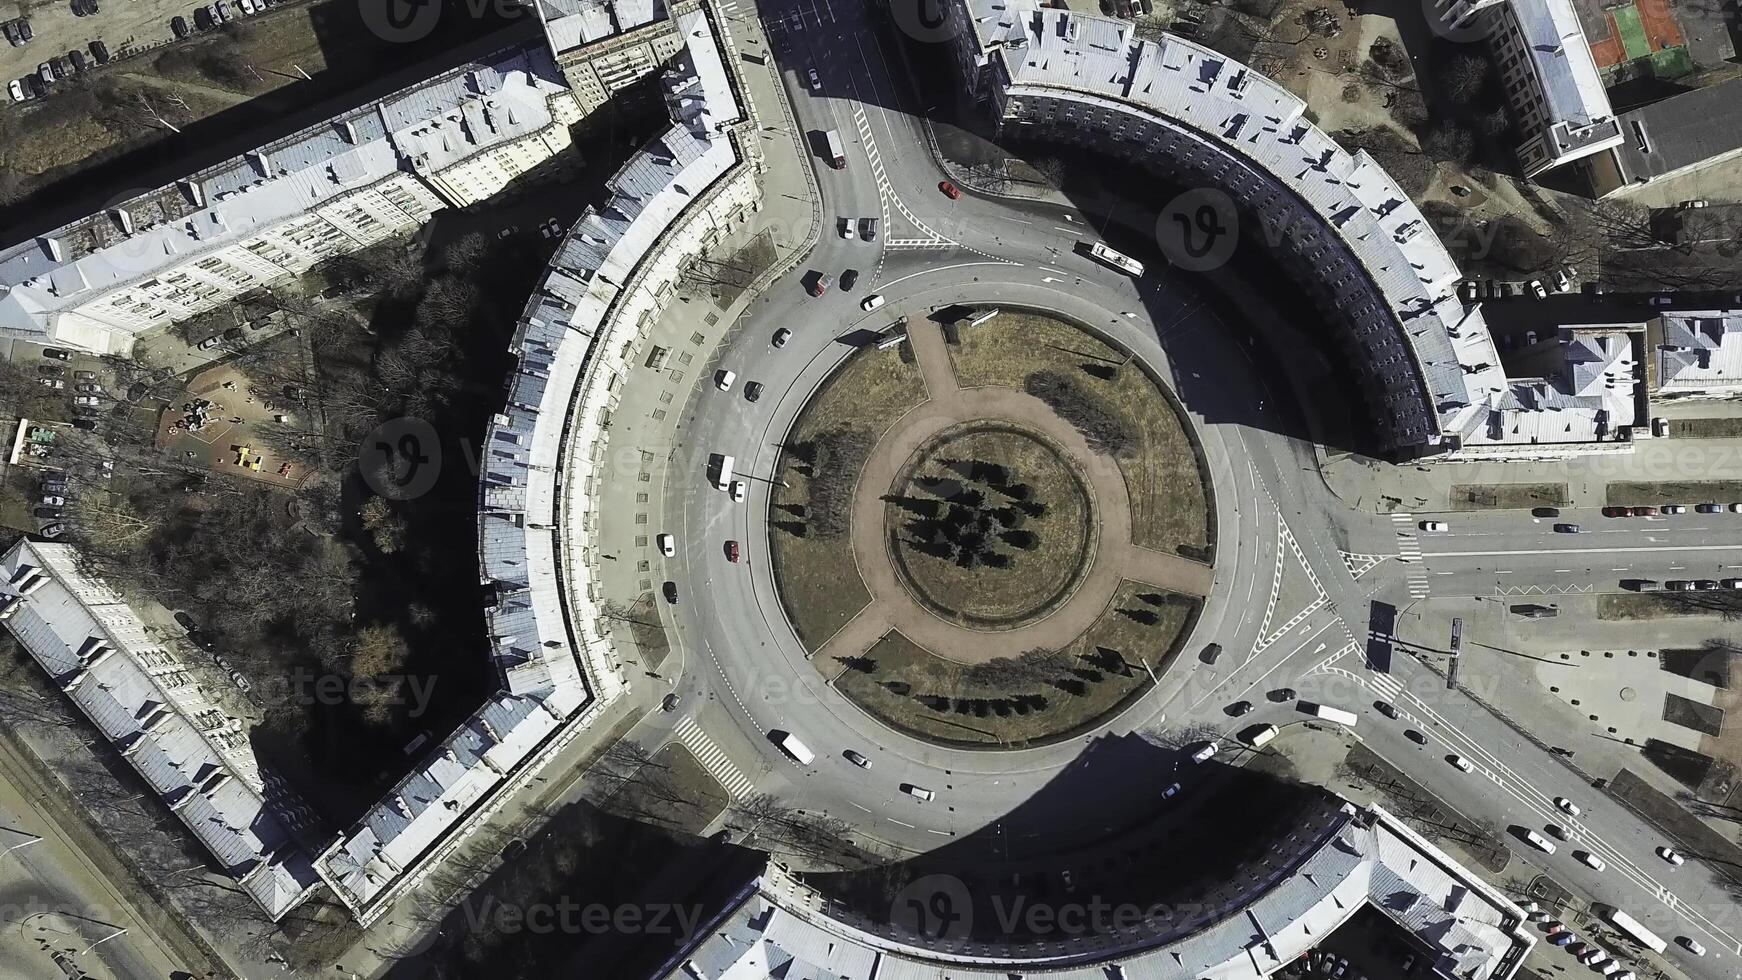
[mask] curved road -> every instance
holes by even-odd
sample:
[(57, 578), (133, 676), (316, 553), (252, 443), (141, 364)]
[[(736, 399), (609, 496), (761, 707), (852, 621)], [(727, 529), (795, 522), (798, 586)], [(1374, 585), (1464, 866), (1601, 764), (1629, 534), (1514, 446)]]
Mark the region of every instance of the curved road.
[[(918, 120), (909, 114), (863, 8), (805, 3), (762, 11), (802, 129), (839, 131), (847, 143), (847, 169), (820, 168), (825, 234), (807, 260), (758, 300), (698, 377), (727, 367), (741, 378), (732, 394), (698, 383), (687, 408), (683, 443), (671, 456), (662, 528), (678, 537), (678, 557), (657, 562), (683, 595), (673, 612), (686, 706), (717, 701), (739, 732), (708, 733), (761, 763), (747, 773), (758, 789), (846, 820), (867, 837), (898, 851), (923, 852), (995, 823), (1007, 839), (1069, 841), (1139, 816), (1148, 803), (1109, 778), (1106, 800), (1074, 798), (1068, 810), (1039, 811), (1031, 800), (1070, 767), (1093, 764), (1085, 750), (1100, 736), (1207, 724), (1228, 732), (1259, 721), (1299, 721), (1295, 705), (1263, 696), (1282, 687), (1362, 714), (1358, 732), (1374, 750), (1470, 817), (1504, 826), (1565, 825), (1581, 840), (1550, 858), (1509, 839), (1515, 853), (1602, 900), (1618, 903), (1665, 936), (1692, 935), (1723, 958), (1692, 959), (1671, 950), (1693, 974), (1726, 977), (1742, 948), (1727, 891), (1697, 860), (1674, 870), (1651, 853), (1662, 838), (1617, 804), (1580, 786), (1572, 773), (1424, 667), (1398, 654), (1385, 674), (1370, 669), (1361, 653), (1370, 601), (1404, 605), (1427, 594), (1494, 594), (1510, 575), (1594, 584), (1604, 575), (1660, 577), (1713, 543), (1706, 528), (1601, 528), (1582, 517), (1587, 533), (1566, 536), (1516, 513), (1454, 519), (1451, 533), (1417, 532), (1417, 516), (1380, 517), (1354, 509), (1326, 488), (1311, 444), (1287, 435), (1296, 407), (1265, 388), (1242, 333), (1217, 319), (1186, 274), (1163, 267), (1136, 281), (1074, 253), (1087, 219), (1050, 205), (943, 195)], [(855, 349), (842, 339), (908, 317), (918, 328), (932, 308), (954, 303), (1043, 307), (1099, 328), (1173, 382), (1203, 442), (1215, 488), (1219, 543), (1212, 591), (1187, 652), (1214, 640), (1228, 652), (1212, 666), (1185, 655), (1151, 694), (1089, 736), (1042, 748), (992, 753), (942, 748), (884, 729), (826, 685), (784, 618), (758, 544), (767, 537), (768, 485), (782, 438), (811, 391)], [(736, 505), (708, 480), (708, 457), (733, 454), (749, 500)], [(849, 267), (862, 272), (858, 287), (811, 298), (802, 283), (813, 270), (835, 277)], [(796, 766), (768, 738), (770, 731), (796, 731), (818, 756), (813, 766)], [(839, 238), (837, 217), (882, 219), (877, 243)], [(1572, 861), (1575, 846), (1603, 855), (1610, 868), (1600, 875)], [(747, 542), (747, 561), (729, 564), (718, 545), (729, 538)], [(1575, 796), (1584, 816), (1570, 821), (1552, 805), (1554, 795)], [(904, 782), (930, 787), (938, 798), (923, 805), (899, 791)], [(1467, 776), (1444, 762), (1451, 751), (1473, 760), (1477, 771)], [(864, 314), (858, 302), (873, 291), (887, 298), (882, 309)], [(869, 772), (841, 758), (848, 747), (872, 757)], [(785, 349), (774, 349), (770, 336), (782, 326), (793, 331)], [(1235, 722), (1227, 706), (1244, 699), (1255, 708)], [(757, 403), (740, 394), (750, 380), (766, 386)], [(1425, 748), (1403, 736), (1410, 728), (1427, 735)], [(1395, 706), (1396, 720), (1374, 710), (1379, 700)]]

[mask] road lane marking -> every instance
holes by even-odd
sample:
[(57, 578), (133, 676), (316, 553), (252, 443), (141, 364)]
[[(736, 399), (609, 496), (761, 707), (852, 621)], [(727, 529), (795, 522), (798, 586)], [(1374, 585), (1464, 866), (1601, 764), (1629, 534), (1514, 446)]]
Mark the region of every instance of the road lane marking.
[(1565, 555), (1588, 554), (1639, 553), (1685, 551), (1692, 552), (1717, 551), (1736, 551), (1737, 544), (1722, 545), (1669, 545), (1661, 547), (1642, 547), (1638, 546), (1567, 549), (1504, 550), (1498, 551), (1431, 551), (1426, 554), (1432, 558), (1467, 557), (1493, 557), (1523, 555)]

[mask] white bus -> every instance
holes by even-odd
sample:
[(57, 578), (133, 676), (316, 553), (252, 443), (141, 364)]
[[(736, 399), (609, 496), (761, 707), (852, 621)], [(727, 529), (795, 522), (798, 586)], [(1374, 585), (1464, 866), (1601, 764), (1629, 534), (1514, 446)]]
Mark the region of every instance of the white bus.
[(1624, 935), (1643, 946), (1659, 954), (1665, 953), (1667, 943), (1619, 908), (1611, 907), (1605, 917), (1609, 923)]
[(1089, 254), (1093, 258), (1134, 277), (1141, 277), (1144, 272), (1144, 266), (1139, 262), (1098, 242), (1089, 244)]

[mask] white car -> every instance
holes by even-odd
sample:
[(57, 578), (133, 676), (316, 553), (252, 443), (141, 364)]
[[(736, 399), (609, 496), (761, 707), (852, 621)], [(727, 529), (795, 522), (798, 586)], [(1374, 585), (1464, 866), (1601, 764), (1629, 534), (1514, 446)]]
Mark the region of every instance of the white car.
[(871, 761), (861, 753), (852, 749), (848, 749), (843, 752), (843, 757), (853, 764), (863, 769), (869, 769), (871, 766)]
[(864, 299), (860, 304), (862, 309), (867, 312), (876, 310), (884, 304), (884, 298), (879, 294), (871, 294)]
[(1666, 846), (1661, 846), (1656, 849), (1657, 855), (1664, 860), (1674, 866), (1679, 866), (1685, 863), (1685, 858), (1674, 849)]
[(743, 502), (746, 498), (746, 485), (744, 481), (740, 480), (735, 480), (730, 483), (729, 491), (731, 498), (734, 502)]
[(1452, 755), (1446, 760), (1456, 768), (1463, 772), (1468, 773), (1473, 772), (1474, 767), (1472, 763), (1460, 755)]
[(854, 240), (857, 238), (854, 222), (850, 218), (844, 217), (838, 218), (838, 228), (841, 239)]
[(665, 557), (675, 557), (675, 541), (673, 535), (666, 533), (662, 533), (656, 536), (656, 543), (661, 554)]
[(1696, 956), (1706, 956), (1706, 951), (1702, 944), (1690, 937), (1686, 936), (1678, 936), (1676, 941), (1691, 953)]
[(1191, 758), (1194, 763), (1200, 764), (1205, 762), (1214, 757), (1219, 750), (1219, 742), (1215, 741), (1208, 741), (1191, 754)]
[(1538, 279), (1532, 279), (1527, 284), (1532, 295), (1536, 298), (1543, 299), (1547, 297), (1548, 292), (1542, 281)]
[(1421, 521), (1418, 525), (1419, 529), (1423, 531), (1436, 532), (1444, 532), (1448, 530), (1449, 526), (1446, 522), (1438, 521)]
[(10, 83), (8, 88), (9, 94), (13, 102), (22, 102), (26, 101), (26, 96), (23, 87), (22, 81), (18, 79), (14, 79)]
[(1573, 853), (1574, 858), (1591, 869), (1597, 871), (1605, 871), (1606, 865), (1602, 859), (1587, 851), (1578, 850)]
[(901, 790), (921, 802), (926, 802), (934, 799), (935, 793), (929, 789), (913, 784), (902, 784)]
[(1523, 836), (1525, 841), (1532, 846), (1546, 854), (1554, 854), (1556, 850), (1555, 844), (1533, 830), (1526, 829)]
[(1661, 510), (1663, 514), (1674, 515), (1686, 514), (1689, 510), (1685, 505), (1673, 504), (1662, 506)]
[(1668, 305), (1673, 302), (1673, 297), (1669, 295), (1659, 295), (1651, 297), (1648, 301), (1648, 305), (1655, 307), (1663, 307)]
[(1554, 801), (1556, 807), (1572, 816), (1577, 817), (1581, 815), (1581, 810), (1578, 806), (1568, 799), (1563, 797), (1556, 797)]
[(1729, 512), (1733, 513), (1742, 514), (1742, 502), (1733, 502), (1728, 505)]
[(729, 392), (732, 388), (736, 378), (735, 373), (729, 370), (721, 370), (716, 373), (715, 380), (716, 387), (723, 392)]

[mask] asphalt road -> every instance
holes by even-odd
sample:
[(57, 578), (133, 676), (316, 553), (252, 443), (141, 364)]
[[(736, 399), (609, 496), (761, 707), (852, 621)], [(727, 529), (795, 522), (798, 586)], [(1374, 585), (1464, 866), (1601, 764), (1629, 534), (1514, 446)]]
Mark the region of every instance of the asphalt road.
[[(1598, 899), (1620, 905), (1666, 936), (1693, 935), (1716, 954), (1700, 961), (1671, 950), (1693, 976), (1729, 977), (1741, 949), (1731, 900), (1697, 860), (1675, 870), (1652, 854), (1660, 837), (1471, 700), (1401, 653), (1374, 671), (1362, 654), (1371, 602), (1402, 606), (1423, 595), (1484, 595), (1528, 585), (1618, 588), (1619, 577), (1717, 577), (1742, 541), (1742, 514), (1622, 523), (1568, 510), (1586, 532), (1560, 535), (1525, 512), (1447, 516), (1453, 530), (1438, 535), (1415, 530), (1425, 515), (1374, 517), (1336, 498), (1318, 475), (1313, 446), (1284, 434), (1293, 407), (1266, 389), (1245, 342), (1205, 306), (1193, 278), (1155, 263), (1138, 281), (1073, 253), (1097, 219), (1046, 205), (943, 195), (919, 125), (861, 8), (805, 2), (761, 6), (801, 129), (839, 131), (847, 145), (847, 169), (818, 168), (826, 233), (806, 263), (771, 288), (698, 376), (731, 368), (740, 380), (731, 394), (701, 384), (687, 409), (684, 442), (673, 454), (662, 528), (679, 539), (676, 558), (654, 560), (655, 574), (679, 583), (674, 659), (686, 710), (648, 723), (673, 724), (690, 712), (762, 790), (849, 821), (867, 837), (895, 849), (921, 853), (987, 826), (1030, 841), (1071, 841), (1142, 815), (1151, 803), (1108, 779), (1107, 798), (1036, 807), (1047, 785), (1081, 762), (1098, 736), (1206, 725), (1230, 732), (1260, 721), (1301, 721), (1297, 707), (1263, 696), (1282, 687), (1362, 713), (1357, 732), (1380, 754), (1470, 817), (1503, 827), (1561, 824), (1579, 841), (1549, 857), (1510, 837), (1516, 854)], [(1215, 587), (1188, 651), (1215, 640), (1228, 652), (1212, 666), (1186, 656), (1149, 696), (1090, 737), (1035, 749), (993, 753), (944, 749), (886, 730), (828, 688), (787, 624), (758, 548), (767, 538), (768, 483), (782, 437), (811, 390), (853, 349), (841, 339), (956, 302), (1045, 306), (1100, 327), (1171, 381), (1198, 427), (1216, 487), (1219, 540)], [(750, 490), (738, 505), (707, 479), (710, 454), (732, 454)], [(839, 216), (882, 218), (879, 242), (845, 241), (832, 231)], [(805, 276), (859, 269), (858, 288), (809, 297)], [(784, 757), (769, 736), (778, 730), (798, 733), (818, 758), (804, 768)], [(1578, 848), (1604, 856), (1608, 871), (1590, 872), (1570, 856)], [(1573, 796), (1585, 810), (1575, 821), (1553, 808), (1555, 794)], [(727, 538), (746, 542), (746, 562), (728, 564), (720, 546)], [(900, 792), (904, 782), (932, 788), (938, 798), (924, 805)], [(1384, 719), (1371, 705), (1382, 698), (1398, 705), (1399, 720)], [(1478, 767), (1467, 776), (1444, 761), (1452, 751)], [(769, 338), (782, 326), (794, 331), (788, 347), (776, 351)], [(841, 757), (856, 748), (874, 761), (868, 772)], [(857, 305), (871, 291), (888, 301), (872, 314)], [(749, 380), (766, 386), (755, 404), (740, 394)], [(1252, 700), (1252, 713), (1235, 720), (1228, 706)], [(1409, 727), (1427, 734), (1426, 749), (1404, 736)], [(1294, 585), (1278, 589), (1279, 561)]]

